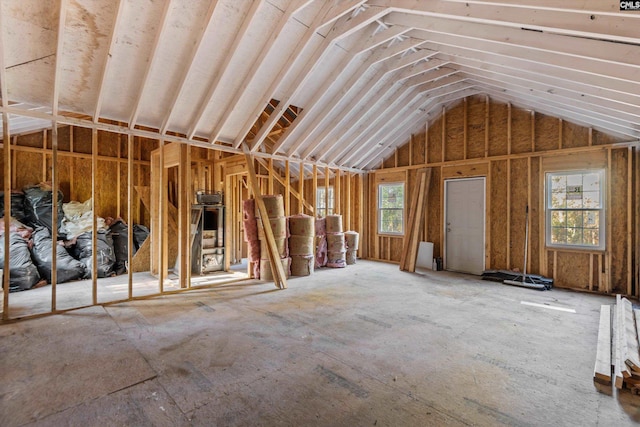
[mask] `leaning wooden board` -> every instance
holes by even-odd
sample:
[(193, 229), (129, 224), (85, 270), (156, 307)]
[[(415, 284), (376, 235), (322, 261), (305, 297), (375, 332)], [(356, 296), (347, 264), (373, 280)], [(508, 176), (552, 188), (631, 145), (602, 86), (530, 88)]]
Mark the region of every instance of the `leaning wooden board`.
[(611, 385), (611, 305), (602, 305), (601, 308), (596, 357), (596, 360), (594, 372), (594, 381), (601, 384), (607, 385)]

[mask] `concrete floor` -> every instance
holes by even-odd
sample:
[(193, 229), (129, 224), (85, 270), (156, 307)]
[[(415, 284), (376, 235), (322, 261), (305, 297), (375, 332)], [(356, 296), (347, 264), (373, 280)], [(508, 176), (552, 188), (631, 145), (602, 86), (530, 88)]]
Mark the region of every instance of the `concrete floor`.
[(481, 281), (474, 277), (444, 272), (428, 272), (423, 275), (399, 272), (397, 266), (360, 260), (345, 269), (322, 269), (309, 278), (289, 279), (289, 290), (277, 291), (271, 283), (251, 281), (144, 300), (89, 308), (0, 326), (0, 426), (43, 425), (270, 426), (274, 425), (371, 426), (509, 425), (524, 426), (626, 426), (640, 419), (640, 397), (624, 392), (609, 395), (597, 391), (592, 383), (600, 305), (614, 302), (613, 298), (558, 290), (542, 292)]

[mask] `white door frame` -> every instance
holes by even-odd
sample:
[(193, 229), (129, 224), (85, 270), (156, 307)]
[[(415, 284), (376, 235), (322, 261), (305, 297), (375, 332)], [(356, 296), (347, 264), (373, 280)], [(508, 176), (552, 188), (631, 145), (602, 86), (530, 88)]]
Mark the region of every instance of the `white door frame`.
[(487, 189), (486, 187), (487, 177), (483, 176), (477, 176), (475, 177), (443, 179), (444, 192), (443, 209), (443, 224), (442, 222), (443, 238), (442, 242), (443, 250), (443, 269), (447, 270), (447, 222), (448, 214), (447, 210), (448, 204), (448, 194), (447, 183), (450, 181), (455, 182), (475, 180), (481, 180), (483, 185), (482, 204), (483, 202), (482, 217), (482, 225), (483, 229), (482, 236), (483, 241), (482, 248), (482, 265), (484, 270), (486, 266), (486, 218), (487, 202), (486, 195)]

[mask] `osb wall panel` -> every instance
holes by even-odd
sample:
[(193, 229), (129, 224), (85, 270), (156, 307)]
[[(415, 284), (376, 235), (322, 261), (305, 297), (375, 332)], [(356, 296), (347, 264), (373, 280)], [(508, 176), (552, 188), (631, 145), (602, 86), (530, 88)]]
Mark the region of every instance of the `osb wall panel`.
[(558, 149), (559, 147), (559, 119), (539, 113), (535, 113), (535, 151), (544, 151)]
[(15, 180), (14, 184), (12, 185), (13, 189), (21, 189), (26, 186), (36, 184), (42, 182), (45, 178), (43, 175), (43, 158), (42, 154), (38, 153), (16, 151), (14, 154), (14, 159), (15, 159), (12, 170), (14, 172)]
[[(63, 126), (58, 128), (58, 151), (71, 151), (71, 127), (67, 126)], [(50, 149), (52, 148), (52, 133), (51, 129), (47, 129), (47, 130), (28, 135), (21, 136), (19, 145), (24, 147), (23, 138), (27, 137), (25, 142), (28, 144), (29, 137), (33, 138), (37, 138), (39, 141), (39, 145), (34, 145), (39, 148), (43, 147), (42, 146), (42, 138), (45, 133), (46, 135), (46, 147)]]
[(489, 107), (489, 156), (506, 155), (508, 146), (507, 142), (508, 138), (508, 108), (507, 104), (495, 103), (491, 103)]
[(117, 186), (118, 172), (113, 162), (99, 160), (97, 164), (95, 201), (96, 207), (96, 214), (101, 217), (113, 217), (117, 216), (117, 206), (118, 202), (117, 195)]
[(520, 153), (531, 152), (532, 132), (532, 127), (531, 112), (518, 108), (511, 107), (511, 114), (512, 119), (511, 128), (511, 153), (515, 154)]
[(562, 148), (572, 148), (583, 147), (588, 146), (589, 138), (589, 129), (569, 122), (563, 121), (562, 124)]
[(73, 158), (72, 163), (74, 174), (74, 179), (72, 187), (73, 188), (72, 195), (74, 201), (84, 202), (90, 198), (92, 193), (91, 188), (92, 182), (90, 177), (92, 176), (92, 166), (91, 162), (80, 158)]
[(626, 141), (624, 140), (626, 139), (617, 137), (595, 130), (593, 130), (592, 137), (592, 145), (603, 145)]
[(609, 220), (611, 225), (611, 234), (610, 238), (611, 246), (611, 287), (614, 293), (627, 293), (627, 251), (632, 250), (627, 243), (627, 234), (628, 230), (627, 221), (627, 196), (628, 198), (627, 184), (630, 178), (627, 170), (628, 152), (626, 148), (620, 149), (612, 150), (611, 163), (611, 207)]
[(447, 112), (444, 116), (445, 120), (445, 161), (452, 161), (464, 159), (465, 151), (465, 131), (464, 127), (465, 121), (465, 104), (462, 103)]
[(119, 209), (113, 217), (122, 217), (125, 221), (129, 222), (127, 218), (128, 193), (128, 173), (126, 164), (121, 164), (118, 168), (120, 186), (119, 187), (119, 198), (118, 203)]
[[(556, 276), (554, 280), (554, 286), (562, 288), (584, 289), (588, 289), (590, 272), (590, 255), (587, 253), (573, 252), (557, 252)], [(553, 262), (553, 256), (550, 256), (550, 257)]]
[(528, 203), (528, 159), (511, 159), (510, 164), (511, 168), (510, 172), (511, 176), (510, 185), (510, 203), (507, 207), (510, 211), (510, 263), (509, 268), (514, 268), (523, 269), (524, 263), (525, 228), (526, 222), (525, 220)]
[(410, 154), (409, 152), (410, 144), (406, 144), (397, 149), (397, 166), (409, 166), (410, 162)]
[[(63, 202), (67, 202), (71, 201), (71, 159), (67, 157), (58, 156), (58, 166), (56, 169), (59, 189), (63, 194)], [(46, 164), (47, 162), (45, 181), (52, 181), (52, 159), (51, 155), (46, 155)]]
[(383, 160), (382, 163), (383, 168), (393, 168), (396, 166), (395, 161), (395, 153), (389, 157)]
[(495, 161), (491, 163), (491, 172), (490, 205), (489, 207), (490, 211), (491, 222), (489, 225), (491, 238), (490, 265), (491, 269), (503, 269), (507, 268), (507, 249), (508, 245), (507, 238), (507, 218), (506, 211), (508, 207), (506, 202), (507, 198), (507, 160)]
[(485, 156), (485, 150), (486, 114), (486, 102), (484, 97), (472, 97), (468, 99), (467, 108), (467, 158), (472, 159), (477, 158), (481, 158)]
[(138, 138), (139, 144), (140, 145), (139, 150), (141, 155), (139, 159), (146, 161), (151, 161), (151, 152), (159, 147), (159, 141), (153, 139), (143, 138)]
[(92, 152), (92, 133), (91, 129), (85, 128), (75, 127), (73, 130), (73, 140), (74, 152), (78, 153), (91, 154)]
[[(19, 136), (19, 146), (38, 148), (43, 148), (43, 132), (37, 132), (35, 133), (27, 134)], [(12, 145), (13, 143), (13, 137), (12, 139)]]
[(426, 160), (425, 157), (425, 140), (426, 134), (423, 132), (413, 136), (413, 139), (411, 140), (412, 146), (412, 164), (424, 164)]
[(433, 163), (442, 162), (442, 119), (435, 119), (428, 129), (428, 162)]

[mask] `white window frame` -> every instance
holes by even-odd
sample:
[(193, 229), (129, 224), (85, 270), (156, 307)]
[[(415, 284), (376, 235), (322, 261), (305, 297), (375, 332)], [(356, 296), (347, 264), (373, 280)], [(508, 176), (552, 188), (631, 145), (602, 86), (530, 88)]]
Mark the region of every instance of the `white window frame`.
[[(587, 169), (563, 171), (550, 171), (546, 172), (545, 181), (545, 217), (546, 221), (545, 228), (546, 246), (551, 248), (578, 249), (597, 251), (603, 251), (606, 247), (606, 208), (606, 174), (604, 169), (599, 168), (597, 169)], [(558, 176), (585, 175), (588, 174), (599, 174), (599, 207), (577, 208), (552, 208), (552, 179)], [(567, 213), (576, 211), (586, 212), (597, 211), (599, 220), (598, 225), (598, 245), (563, 243), (552, 243), (552, 217), (554, 212), (563, 212)], [(581, 227), (573, 227), (587, 229), (584, 225)], [(582, 192), (582, 187), (578, 190)]]
[[(404, 182), (391, 182), (387, 183), (382, 183), (378, 184), (377, 201), (377, 228), (378, 234), (383, 235), (390, 235), (401, 236), (405, 234), (405, 226), (406, 220), (405, 216), (406, 206), (406, 187)], [(403, 190), (403, 195), (402, 208), (384, 208), (381, 206), (382, 202), (381, 194), (384, 187), (396, 186), (401, 185)], [(388, 231), (382, 231), (382, 210), (402, 210), (402, 221), (401, 226), (402, 230), (398, 232)]]
[(328, 187), (328, 209), (324, 206), (325, 202), (325, 186), (318, 186), (316, 190), (316, 209), (317, 213), (316, 216), (320, 218), (325, 217), (328, 215), (333, 215), (335, 208), (335, 196), (333, 184)]

